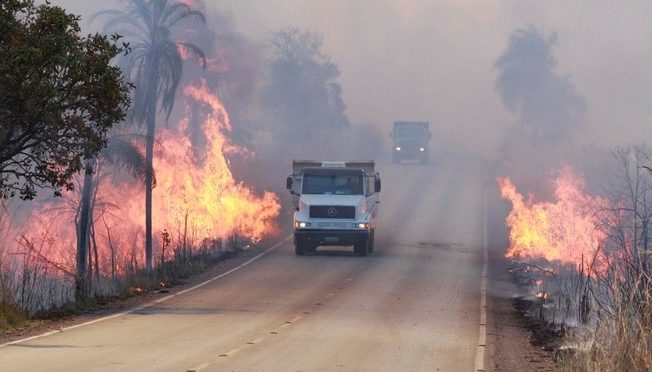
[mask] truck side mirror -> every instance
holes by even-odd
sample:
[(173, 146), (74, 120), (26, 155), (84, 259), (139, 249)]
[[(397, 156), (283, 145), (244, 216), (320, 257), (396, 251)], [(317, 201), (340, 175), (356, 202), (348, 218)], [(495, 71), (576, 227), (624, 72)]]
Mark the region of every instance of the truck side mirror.
[(389, 133), (389, 138), (392, 139), (393, 137), (393, 133), (391, 130)]
[(288, 176), (286, 180), (286, 189), (292, 191), (293, 185), (293, 178), (292, 176)]
[(375, 177), (374, 188), (376, 192), (380, 192), (381, 190), (381, 182), (380, 178), (376, 178)]
[(428, 139), (431, 139), (432, 138), (432, 134), (430, 131), (428, 134)]

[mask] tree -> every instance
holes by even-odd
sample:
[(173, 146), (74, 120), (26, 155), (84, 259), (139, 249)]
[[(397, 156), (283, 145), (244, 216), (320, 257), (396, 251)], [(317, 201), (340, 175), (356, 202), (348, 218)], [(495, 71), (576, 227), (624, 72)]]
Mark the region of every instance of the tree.
[[(104, 163), (109, 163), (115, 167), (126, 171), (135, 178), (144, 182), (147, 169), (145, 159), (136, 145), (128, 137), (115, 135), (110, 138), (107, 145), (96, 158), (87, 160), (85, 166), (85, 173), (76, 221), (77, 221), (77, 261), (76, 284), (76, 299), (83, 300), (88, 294), (90, 281), (87, 263), (90, 256), (90, 248), (91, 233), (94, 229), (95, 208), (97, 200), (96, 196), (99, 189), (101, 180), (104, 176), (100, 173)], [(96, 263), (96, 271), (98, 270), (97, 247), (95, 247)]]
[(324, 130), (348, 128), (350, 124), (345, 113), (345, 106), (341, 97), (341, 86), (334, 80), (341, 74), (338, 68), (321, 50), (323, 42), (321, 36), (315, 33), (294, 28), (288, 28), (272, 33), (269, 39), (270, 57), (268, 76), (268, 81), (263, 91), (263, 102), (276, 118), (276, 127), (273, 133), (282, 139), (288, 140), (309, 138)]
[(200, 48), (191, 43), (172, 40), (171, 33), (180, 22), (195, 19), (205, 23), (204, 15), (183, 2), (166, 0), (129, 0), (125, 10), (107, 10), (96, 15), (108, 17), (106, 24), (108, 28), (120, 33), (129, 41), (132, 52), (124, 58), (122, 67), (136, 86), (130, 118), (134, 123), (145, 126), (147, 139), (145, 156), (147, 168), (145, 180), (146, 194), (146, 224), (145, 228), (146, 268), (150, 272), (152, 268), (152, 213), (153, 165), (153, 154), (156, 126), (156, 116), (159, 111), (164, 112), (169, 117), (174, 106), (177, 89), (181, 80), (183, 61), (180, 50), (198, 57), (205, 66), (205, 56)]
[(526, 29), (517, 29), (510, 35), (508, 49), (496, 60), (495, 67), (500, 72), (496, 82), (496, 89), (501, 95), (506, 108), (519, 116), (519, 121), (529, 132), (535, 141), (553, 143), (569, 137), (581, 123), (585, 108), (585, 101), (576, 91), (574, 86), (568, 77), (557, 75), (554, 70), (557, 62), (550, 51), (557, 41), (556, 33), (546, 37), (531, 26)]
[(33, 0), (5, 0), (0, 3), (0, 126), (0, 198), (10, 198), (16, 196), (26, 200), (35, 198), (38, 188), (52, 188), (56, 196), (60, 196), (63, 189), (73, 189), (72, 177), (82, 169), (82, 160), (91, 158), (105, 146), (107, 130), (115, 123), (124, 119), (129, 101), (130, 85), (124, 81), (120, 69), (109, 62), (124, 51), (124, 46), (117, 46), (119, 36), (108, 37), (97, 34), (80, 37), (79, 17), (65, 12), (62, 8), (47, 4), (36, 6)]

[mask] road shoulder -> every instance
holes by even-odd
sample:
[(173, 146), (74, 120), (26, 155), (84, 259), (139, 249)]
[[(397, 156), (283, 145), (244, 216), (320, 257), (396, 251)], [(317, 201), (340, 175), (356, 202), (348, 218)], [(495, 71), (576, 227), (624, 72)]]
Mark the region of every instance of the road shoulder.
[(514, 306), (514, 297), (519, 294), (517, 286), (511, 280), (508, 270), (507, 261), (498, 252), (489, 252), (489, 273), (490, 277), (489, 290), (487, 298), (488, 315), (486, 371), (525, 371), (529, 370), (546, 371), (552, 371), (554, 367), (551, 353), (531, 344), (532, 335), (524, 326), (522, 317)]

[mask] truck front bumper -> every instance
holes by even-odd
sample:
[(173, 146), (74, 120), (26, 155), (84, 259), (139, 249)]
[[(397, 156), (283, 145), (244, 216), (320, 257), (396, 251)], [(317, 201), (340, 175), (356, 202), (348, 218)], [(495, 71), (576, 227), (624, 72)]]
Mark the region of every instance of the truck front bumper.
[(370, 235), (370, 230), (336, 230), (314, 229), (302, 229), (300, 230), (295, 230), (294, 235), (295, 245), (297, 241), (299, 241), (304, 244), (309, 244), (319, 246), (325, 245), (334, 246), (348, 246), (366, 242)]
[(430, 156), (427, 150), (422, 152), (417, 150), (405, 150), (399, 151), (393, 150), (393, 154), (392, 154), (394, 161), (409, 160), (420, 160), (426, 159)]

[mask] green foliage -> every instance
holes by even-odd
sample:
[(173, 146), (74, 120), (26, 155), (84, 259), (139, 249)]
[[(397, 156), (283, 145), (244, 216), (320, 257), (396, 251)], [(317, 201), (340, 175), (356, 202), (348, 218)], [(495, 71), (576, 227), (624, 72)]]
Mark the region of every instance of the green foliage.
[(120, 170), (124, 170), (133, 177), (140, 181), (144, 182), (146, 171), (146, 162), (144, 156), (134, 142), (125, 137), (114, 136), (110, 138), (106, 147), (102, 152), (100, 158), (107, 161)]
[(66, 13), (64, 9), (46, 4), (36, 6), (32, 0), (7, 0), (0, 4), (0, 95), (0, 197), (9, 198), (18, 195), (22, 199), (31, 199), (36, 196), (38, 188), (52, 188), (55, 195), (60, 195), (62, 189), (73, 189), (72, 176), (82, 169), (82, 160), (94, 156), (105, 146), (107, 130), (124, 118), (129, 101), (130, 85), (123, 80), (121, 71), (109, 62), (126, 49), (118, 44), (118, 36), (109, 37), (97, 35), (80, 36), (79, 17)]

